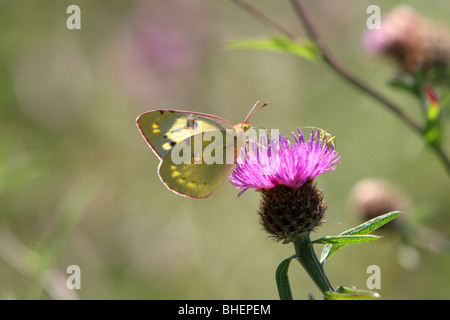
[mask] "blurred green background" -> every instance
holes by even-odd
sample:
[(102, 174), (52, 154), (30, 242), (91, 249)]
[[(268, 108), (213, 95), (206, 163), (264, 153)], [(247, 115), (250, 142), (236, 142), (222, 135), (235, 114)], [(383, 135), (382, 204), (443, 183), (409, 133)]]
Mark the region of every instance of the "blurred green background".
[[(147, 110), (165, 108), (197, 111), (218, 115), (234, 123), (241, 122), (255, 101), (268, 101), (271, 105), (252, 119), (253, 125), (279, 129), (287, 135), (299, 126), (318, 126), (335, 135), (342, 164), (333, 172), (316, 179), (325, 194), (328, 211), (325, 223), (311, 238), (337, 234), (362, 222), (349, 200), (352, 187), (363, 178), (371, 177), (388, 179), (408, 196), (410, 204), (405, 221), (450, 237), (450, 179), (437, 157), (425, 146), (420, 138), (383, 107), (345, 83), (322, 64), (316, 64), (285, 54), (262, 51), (226, 50), (226, 41), (239, 38), (269, 36), (278, 33), (230, 1), (185, 0), (115, 1), (51, 1), (1, 1), (0, 9), (0, 299), (48, 298), (91, 299), (278, 299), (274, 273), (281, 260), (293, 254), (293, 246), (275, 243), (261, 230), (256, 213), (259, 203), (259, 193), (250, 190), (237, 199), (238, 190), (226, 183), (208, 199), (194, 200), (178, 196), (166, 189), (157, 176), (158, 160), (142, 138), (135, 124), (136, 117)], [(380, 230), (385, 238), (374, 242), (346, 247), (327, 262), (325, 268), (332, 284), (366, 288), (367, 266), (377, 264), (381, 269), (381, 289), (377, 290), (384, 299), (450, 299), (450, 255), (417, 248), (404, 249), (400, 236)], [(396, 68), (386, 60), (373, 58), (362, 48), (362, 37), (366, 29), (367, 6), (378, 4), (384, 15), (401, 1), (379, 1), (321, 0), (305, 2), (311, 16), (328, 44), (339, 60), (353, 72), (385, 94), (418, 119), (420, 114), (417, 102), (402, 92), (392, 90), (386, 85)], [(259, 0), (252, 3), (287, 28), (301, 37), (304, 33), (288, 1)], [(449, 23), (450, 4), (447, 0), (415, 1), (407, 3), (432, 20)], [(306, 299), (308, 291), (320, 298), (319, 292), (298, 263), (292, 263), (289, 274), (295, 299)], [(81, 290), (66, 289), (66, 269), (70, 264), (81, 267)], [(71, 3), (81, 7), (81, 30), (68, 30), (66, 9)], [(450, 153), (448, 129), (445, 142), (446, 153)]]

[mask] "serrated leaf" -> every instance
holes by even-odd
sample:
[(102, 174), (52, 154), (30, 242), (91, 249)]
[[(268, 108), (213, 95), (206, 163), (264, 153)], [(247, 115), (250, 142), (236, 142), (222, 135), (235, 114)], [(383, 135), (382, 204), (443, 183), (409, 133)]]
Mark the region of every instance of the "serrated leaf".
[(362, 300), (379, 299), (380, 295), (376, 292), (365, 290), (354, 289), (341, 286), (339, 286), (334, 293), (329, 291), (324, 293), (324, 299), (327, 300)]
[(278, 52), (290, 53), (305, 59), (315, 62), (319, 61), (321, 59), (321, 55), (316, 45), (306, 40), (302, 41), (294, 41), (287, 37), (278, 36), (278, 37), (267, 38), (257, 39), (240, 39), (232, 40), (227, 43), (227, 49), (245, 49), (264, 50), (268, 50)]
[(377, 240), (381, 238), (380, 236), (370, 235), (341, 235), (337, 236), (328, 236), (314, 240), (313, 239), (312, 243), (316, 244), (343, 244), (360, 243)]
[(276, 280), (279, 296), (281, 300), (293, 300), (292, 294), (289, 281), (288, 274), (289, 266), (292, 259), (295, 258), (295, 255), (292, 256), (282, 261), (277, 268), (276, 273)]
[[(364, 235), (369, 233), (379, 228), (397, 217), (403, 213), (399, 211), (395, 211), (393, 212), (387, 213), (374, 218), (366, 222), (348, 230), (339, 235)], [(346, 244), (327, 244), (323, 249), (321, 255), (320, 261), (322, 264), (333, 254), (338, 250)]]

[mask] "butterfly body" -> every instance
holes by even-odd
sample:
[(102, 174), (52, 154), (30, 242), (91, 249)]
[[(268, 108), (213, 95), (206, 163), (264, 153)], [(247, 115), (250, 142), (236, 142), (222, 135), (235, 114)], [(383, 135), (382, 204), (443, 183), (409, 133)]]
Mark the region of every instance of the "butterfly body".
[(139, 130), (148, 144), (160, 160), (158, 171), (160, 178), (167, 188), (178, 194), (192, 198), (205, 198), (211, 195), (225, 180), (231, 172), (238, 151), (243, 145), (245, 131), (249, 129), (250, 125), (247, 121), (234, 125), (228, 121), (216, 116), (202, 113), (186, 111), (161, 109), (149, 111), (140, 115), (136, 120)]

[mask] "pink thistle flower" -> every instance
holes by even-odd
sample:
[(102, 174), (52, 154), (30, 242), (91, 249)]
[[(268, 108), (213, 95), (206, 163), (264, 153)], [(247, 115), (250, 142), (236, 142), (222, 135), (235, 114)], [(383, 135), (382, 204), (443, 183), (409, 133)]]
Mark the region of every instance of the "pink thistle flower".
[(282, 185), (294, 189), (298, 189), (308, 181), (314, 180), (318, 175), (329, 172), (334, 170), (339, 163), (340, 157), (334, 148), (320, 138), (320, 130), (311, 133), (310, 140), (306, 141), (300, 129), (298, 129), (298, 136), (293, 132), (295, 144), (292, 144), (285, 136), (281, 134), (277, 138), (272, 135), (270, 139), (262, 136), (259, 142), (255, 140), (250, 141), (244, 151), (242, 156), (238, 158), (236, 167), (230, 177), (230, 183), (241, 189), (253, 188), (257, 190), (270, 189)]
[(293, 145), (282, 133), (276, 138), (273, 134), (270, 139), (262, 135), (259, 140), (250, 140), (243, 151), (241, 156), (237, 158), (236, 167), (230, 177), (230, 183), (243, 190), (240, 194), (249, 188), (253, 188), (261, 193), (262, 197), (258, 211), (261, 225), (270, 234), (273, 239), (287, 243), (301, 239), (307, 233), (313, 230), (322, 223), (326, 210), (323, 194), (320, 189), (314, 185), (313, 181), (318, 175), (332, 171), (336, 168), (340, 159), (334, 147), (320, 130), (311, 134), (310, 139), (306, 142), (300, 128), (297, 135), (293, 133), (295, 141)]

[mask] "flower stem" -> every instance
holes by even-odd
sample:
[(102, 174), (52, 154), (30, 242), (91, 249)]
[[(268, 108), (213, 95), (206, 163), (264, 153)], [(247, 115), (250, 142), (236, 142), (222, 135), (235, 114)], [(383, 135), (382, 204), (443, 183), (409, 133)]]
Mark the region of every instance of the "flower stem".
[(380, 102), (389, 109), (414, 130), (421, 135), (423, 130), (419, 124), (392, 102), (370, 87), (351, 73), (338, 61), (334, 57), (326, 45), (324, 40), (316, 29), (303, 6), (302, 1), (298, 0), (291, 0), (293, 6), (298, 16), (310, 38), (312, 40), (317, 44), (322, 54), (324, 60), (336, 73), (368, 95)]
[(262, 21), (289, 37), (290, 39), (295, 40), (296, 36), (273, 20), (268, 16), (261, 11), (259, 10), (253, 5), (249, 2), (245, 0), (231, 0), (233, 1), (252, 14), (257, 17)]
[(309, 236), (309, 232), (305, 232), (300, 238), (293, 242), (295, 247), (296, 257), (308, 274), (321, 291), (324, 293), (327, 291), (334, 291), (334, 290), (329, 281), (322, 266), (317, 258), (315, 253)]

